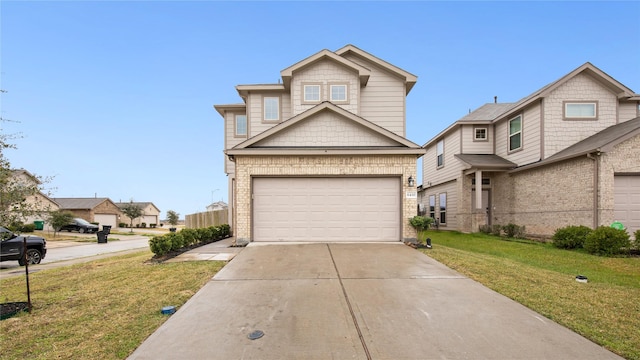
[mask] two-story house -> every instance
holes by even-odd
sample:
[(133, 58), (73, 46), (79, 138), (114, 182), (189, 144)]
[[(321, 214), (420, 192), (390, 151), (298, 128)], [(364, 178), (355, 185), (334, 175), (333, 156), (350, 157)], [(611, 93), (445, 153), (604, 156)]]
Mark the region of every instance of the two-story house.
[(524, 225), (529, 235), (550, 236), (556, 229), (570, 225), (585, 225), (593, 228), (620, 220), (632, 235), (640, 226), (640, 96), (590, 63), (586, 63), (563, 77), (515, 103), (489, 103), (470, 113), (448, 127), (425, 144), (426, 154), (423, 158), (423, 173), (420, 208), (439, 221), (440, 228), (464, 231), (477, 231), (481, 225)]
[(230, 221), (237, 243), (252, 241), (402, 241), (416, 236), (408, 221), (416, 213), (417, 203), (415, 183), (418, 158), (425, 152), (422, 147), (406, 139), (406, 97), (416, 82), (416, 76), (352, 45), (348, 45), (336, 51), (323, 50), (282, 70), (278, 84), (237, 85), (236, 89), (242, 103), (214, 106), (224, 120), (226, 168), (229, 184), (229, 211)]

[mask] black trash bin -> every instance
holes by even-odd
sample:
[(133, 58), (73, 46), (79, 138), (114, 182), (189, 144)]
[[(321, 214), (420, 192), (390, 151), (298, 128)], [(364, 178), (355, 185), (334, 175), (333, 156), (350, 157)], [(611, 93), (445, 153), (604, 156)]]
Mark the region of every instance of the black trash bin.
[(97, 233), (98, 243), (107, 243), (107, 233), (103, 231), (98, 231)]
[(112, 226), (110, 225), (103, 225), (103, 233), (104, 231), (106, 235), (110, 234), (110, 230)]

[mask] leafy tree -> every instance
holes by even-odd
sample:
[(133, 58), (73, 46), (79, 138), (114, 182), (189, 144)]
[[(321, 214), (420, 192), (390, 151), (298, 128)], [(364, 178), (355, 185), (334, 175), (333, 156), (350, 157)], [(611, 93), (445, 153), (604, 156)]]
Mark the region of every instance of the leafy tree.
[(167, 213), (167, 219), (170, 225), (176, 226), (178, 224), (179, 220), (179, 214), (176, 212), (172, 210), (168, 210)]
[(133, 221), (138, 218), (144, 215), (144, 212), (142, 208), (141, 208), (137, 205), (132, 202), (128, 204), (124, 205), (121, 209), (121, 210), (126, 216), (130, 218), (130, 232), (133, 232)]
[(58, 231), (59, 233), (60, 228), (65, 225), (71, 223), (74, 218), (74, 214), (68, 211), (59, 210), (50, 213), (48, 220), (51, 225), (54, 229), (54, 238), (56, 235)]
[(5, 156), (5, 151), (9, 149), (16, 149), (15, 145), (9, 142), (17, 137), (15, 135), (0, 133), (0, 224), (7, 226), (14, 224), (20, 224), (29, 217), (35, 215), (40, 215), (48, 210), (41, 205), (37, 195), (43, 192), (42, 184), (50, 181), (50, 179), (46, 179), (24, 172), (24, 176), (17, 171), (12, 169), (9, 161)]

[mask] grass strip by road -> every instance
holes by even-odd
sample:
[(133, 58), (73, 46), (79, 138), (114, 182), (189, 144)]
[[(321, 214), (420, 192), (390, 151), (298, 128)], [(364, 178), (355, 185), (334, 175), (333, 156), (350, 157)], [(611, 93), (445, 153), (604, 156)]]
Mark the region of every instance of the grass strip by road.
[[(620, 355), (630, 360), (640, 360), (640, 258), (611, 258), (594, 256), (581, 252), (556, 249), (549, 244), (518, 240), (511, 241), (483, 234), (463, 234), (455, 232), (430, 231), (428, 236), (432, 238), (433, 250), (421, 250), (429, 256), (496, 291), (520, 303)], [(576, 275), (588, 276), (588, 283), (580, 283), (575, 280)]]
[[(170, 305), (180, 307), (223, 267), (224, 262), (208, 261), (198, 261), (167, 263), (149, 263), (153, 253), (144, 251), (61, 268), (42, 271), (30, 274), (30, 282), (33, 311), (0, 321), (0, 359), (124, 359), (135, 349), (169, 317), (161, 314), (162, 307)], [(26, 301), (25, 276), (1, 280), (0, 302)]]

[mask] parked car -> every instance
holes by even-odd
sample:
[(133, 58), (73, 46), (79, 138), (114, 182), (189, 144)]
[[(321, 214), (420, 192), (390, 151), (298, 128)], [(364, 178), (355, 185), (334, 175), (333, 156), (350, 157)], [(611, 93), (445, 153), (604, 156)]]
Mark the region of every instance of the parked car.
[(27, 260), (29, 264), (39, 264), (45, 256), (47, 251), (45, 239), (41, 237), (28, 235), (29, 236), (18, 235), (7, 229), (0, 226), (0, 261), (13, 261), (17, 260), (21, 266), (25, 266), (24, 247), (24, 241), (26, 237), (27, 255)]
[(98, 231), (99, 227), (96, 225), (92, 224), (85, 220), (81, 218), (75, 218), (72, 222), (68, 224), (61, 227), (58, 231), (67, 231), (69, 232), (73, 231), (77, 231), (80, 233), (94, 233)]

